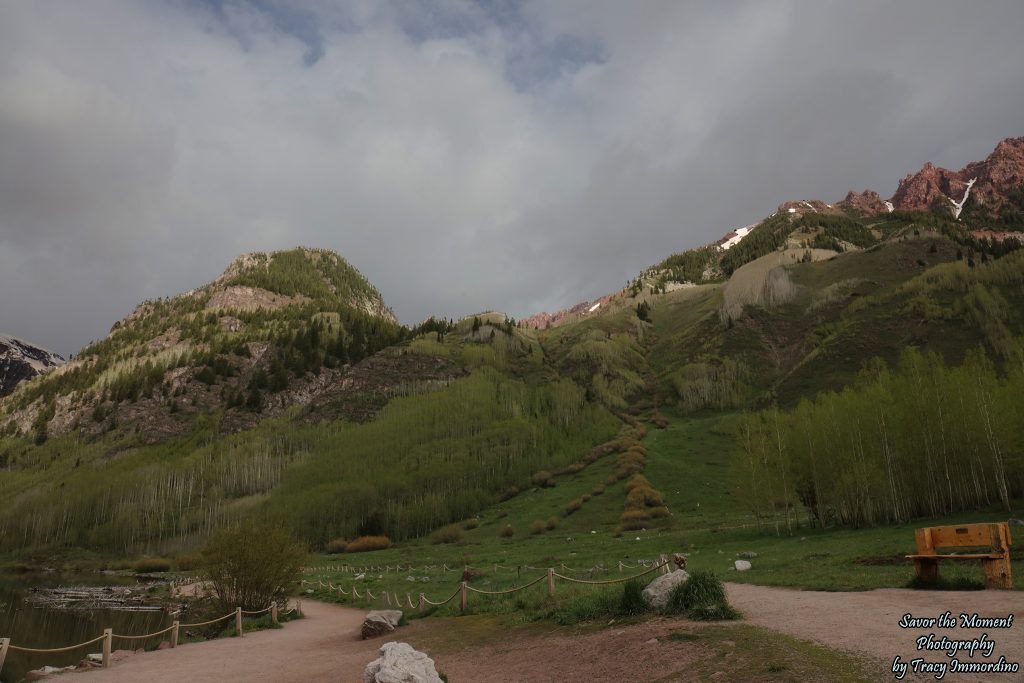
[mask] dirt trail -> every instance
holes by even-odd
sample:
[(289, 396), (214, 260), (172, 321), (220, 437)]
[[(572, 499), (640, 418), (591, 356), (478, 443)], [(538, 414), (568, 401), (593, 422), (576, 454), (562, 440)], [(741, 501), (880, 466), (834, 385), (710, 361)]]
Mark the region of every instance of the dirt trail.
[[(854, 593), (813, 592), (739, 584), (728, 584), (729, 600), (745, 614), (747, 622), (831, 647), (860, 653), (885, 663), (887, 671), (897, 654), (905, 661), (922, 656), (929, 661), (949, 661), (943, 652), (916, 652), (915, 638), (929, 633), (959, 639), (972, 638), (984, 632), (997, 644), (992, 658), (1024, 663), (1024, 608), (1024, 593), (1003, 591), (933, 592), (888, 589)], [(385, 640), (361, 641), (358, 634), (364, 611), (309, 601), (303, 603), (307, 618), (289, 623), (283, 629), (250, 633), (241, 639), (228, 638), (130, 657), (115, 663), (110, 670), (86, 673), (92, 683), (203, 683), (207, 681), (288, 682), (308, 681), (359, 682), (364, 668)], [(657, 640), (673, 628), (700, 628), (700, 624), (672, 619), (657, 619), (650, 622), (578, 635), (561, 627), (502, 632), (465, 649), (442, 647), (443, 654), (433, 654), (431, 644), (440, 642), (432, 620), (418, 621), (398, 632), (398, 638), (426, 650), (453, 681), (529, 683), (577, 680), (597, 681), (652, 680), (682, 669), (699, 653), (686, 647), (663, 648)], [(962, 613), (991, 617), (1016, 615), (1011, 629), (901, 629), (897, 623), (907, 612), (917, 617), (937, 617), (948, 609), (956, 618)], [(942, 680), (1009, 683), (1024, 681), (1023, 673), (992, 675), (947, 673)], [(725, 680), (744, 680), (741, 672), (731, 672)], [(989, 661), (982, 657), (959, 656), (965, 661)], [(909, 677), (905, 680), (936, 680), (932, 678)]]
[(196, 683), (234, 681), (257, 683), (278, 683), (322, 681), (342, 682), (361, 681), (365, 665), (377, 657), (377, 651), (384, 640), (362, 641), (358, 634), (366, 611), (304, 600), (302, 609), (307, 618), (289, 622), (281, 629), (252, 632), (240, 638), (225, 638), (132, 656), (114, 663), (110, 669), (88, 671), (83, 681), (90, 683)]
[[(831, 592), (805, 591), (740, 584), (727, 584), (729, 601), (746, 616), (747, 622), (828, 646), (866, 654), (883, 660), (889, 669), (898, 654), (904, 662), (920, 657), (928, 661), (950, 661), (942, 651), (916, 651), (916, 638), (934, 633), (936, 639), (969, 640), (986, 633), (995, 644), (991, 660), (1004, 656), (1008, 662), (1019, 662), (1022, 668), (1020, 673), (988, 674), (968, 673), (956, 675), (949, 673), (941, 680), (1024, 682), (1024, 593), (1017, 591), (924, 591), (901, 589), (881, 589), (864, 592)], [(899, 623), (906, 613), (918, 618), (937, 618), (948, 610), (957, 620), (956, 628), (900, 628)], [(992, 618), (1014, 615), (1012, 628), (963, 629), (958, 617), (962, 614)], [(961, 661), (990, 661), (980, 655), (957, 654)]]

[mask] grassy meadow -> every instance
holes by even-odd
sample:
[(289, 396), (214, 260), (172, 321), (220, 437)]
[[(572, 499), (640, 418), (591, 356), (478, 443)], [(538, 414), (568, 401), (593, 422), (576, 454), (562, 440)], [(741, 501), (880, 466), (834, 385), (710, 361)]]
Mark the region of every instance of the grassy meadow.
[[(805, 509), (790, 511), (796, 520), (792, 534), (787, 534), (781, 511), (758, 520), (740, 494), (742, 471), (734, 466), (736, 415), (672, 420), (667, 429), (651, 429), (644, 441), (648, 453), (644, 475), (662, 492), (672, 515), (643, 530), (615, 532), (625, 493), (623, 481), (607, 487), (569, 516), (564, 515), (565, 503), (603, 486), (614, 467), (613, 457), (600, 460), (579, 473), (556, 477), (554, 487), (533, 489), (487, 510), (465, 525), (458, 542), (432, 545), (426, 538), (378, 552), (314, 556), (303, 590), (311, 597), (361, 606), (381, 605), (384, 601), (359, 600), (318, 586), (318, 582), (349, 589), (409, 593), (416, 603), (421, 592), (434, 602), (449, 597), (458, 587), (464, 565), (482, 572), (469, 583), (476, 589), (495, 591), (521, 585), (545, 573), (547, 566), (568, 576), (599, 580), (615, 579), (639, 573), (642, 569), (619, 569), (619, 561), (635, 568), (638, 559), (651, 560), (662, 554), (688, 553), (688, 568), (711, 570), (726, 580), (816, 590), (866, 590), (883, 587), (906, 587), (914, 575), (912, 563), (902, 556), (914, 552), (915, 527), (975, 521), (1000, 521), (1024, 515), (1024, 501), (1016, 501), (1012, 514), (998, 509), (920, 520), (904, 525), (856, 529), (811, 527)], [(556, 600), (548, 600), (544, 582), (503, 598), (470, 593), (470, 613), (506, 612), (511, 620), (560, 619), (575, 603), (597, 592), (618, 590), (556, 581)], [(943, 578), (984, 585), (980, 562), (945, 563), (940, 567)], [(731, 568), (740, 553), (752, 553), (752, 570), (738, 573)], [(556, 518), (556, 528), (531, 534), (534, 520)], [(457, 600), (429, 614), (458, 614)], [(1015, 575), (1024, 577), (1024, 561), (1014, 560)], [(381, 567), (380, 571), (367, 570), (360, 581), (352, 577), (365, 567)], [(505, 539), (498, 532), (510, 524), (516, 533)], [(412, 564), (412, 571), (395, 572), (395, 566)]]

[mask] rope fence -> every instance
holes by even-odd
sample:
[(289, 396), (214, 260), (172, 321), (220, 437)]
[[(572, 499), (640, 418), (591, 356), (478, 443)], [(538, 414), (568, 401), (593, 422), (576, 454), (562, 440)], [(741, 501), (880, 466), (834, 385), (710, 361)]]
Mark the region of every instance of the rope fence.
[[(402, 566), (356, 566), (344, 565), (334, 569), (343, 573), (362, 574), (409, 573), (439, 571), (444, 573), (474, 571), (482, 571), (485, 567), (464, 565), (462, 568), (449, 566), (445, 563), (440, 566), (434, 565), (425, 565), (417, 568), (412, 565)], [(326, 567), (303, 567), (303, 573), (314, 575), (315, 581), (304, 579), (300, 581), (306, 585), (313, 585), (334, 590), (334, 587), (323, 583), (322, 578), (330, 573), (315, 573), (324, 571)], [(558, 566), (561, 571), (579, 574), (588, 574), (593, 575), (611, 572), (607, 566), (600, 564), (587, 568), (575, 569), (562, 563)], [(620, 573), (625, 569), (650, 568), (661, 560), (636, 559), (634, 564), (621, 560), (616, 563)], [(488, 567), (495, 573), (504, 572), (520, 573), (524, 570), (533, 571), (544, 571), (545, 568), (526, 565), (511, 567), (495, 564)]]
[[(597, 586), (619, 584), (649, 575), (658, 571), (668, 573), (672, 570), (669, 565), (673, 562), (680, 568), (685, 567), (685, 557), (678, 555), (670, 560), (663, 554), (659, 559), (650, 561), (638, 560), (636, 565), (629, 567), (622, 562), (618, 563), (620, 572), (625, 568), (645, 568), (641, 573), (614, 579), (603, 580), (579, 579), (556, 572), (553, 568), (548, 568), (544, 574), (521, 585), (502, 590), (484, 590), (469, 585), (467, 581), (462, 581), (457, 591), (446, 599), (439, 601), (432, 600), (423, 593), (419, 594), (418, 605), (414, 603), (410, 593), (406, 593), (405, 602), (410, 609), (425, 610), (428, 606), (439, 607), (453, 601), (456, 597), (460, 598), (460, 608), (464, 611), (467, 606), (469, 592), (490, 596), (509, 595), (526, 589), (546, 580), (549, 598), (554, 596), (556, 578), (570, 583)], [(354, 584), (351, 588), (351, 596), (361, 599), (381, 600), (389, 606), (396, 607), (403, 607), (403, 600), (398, 592), (383, 590), (380, 595), (375, 595), (367, 588), (362, 596)], [(345, 596), (350, 595), (342, 587), (320, 581), (315, 582), (302, 580), (304, 584), (314, 584)], [(592, 573), (596, 570), (607, 572), (606, 567), (596, 567), (590, 570), (573, 570), (561, 564), (562, 571), (573, 571), (581, 573)], [(442, 565), (443, 571), (449, 571), (446, 565)], [(540, 569), (533, 567), (525, 567), (529, 569)]]
[(298, 607), (293, 608), (279, 615), (278, 606), (273, 603), (264, 609), (251, 611), (237, 607), (232, 613), (206, 621), (194, 623), (180, 623), (177, 619), (167, 628), (149, 634), (135, 635), (115, 634), (111, 628), (105, 629), (102, 635), (84, 642), (60, 648), (34, 648), (12, 645), (9, 638), (0, 638), (0, 670), (1, 672), (8, 652), (16, 652), (32, 654), (46, 654), (67, 652), (97, 643), (102, 641), (102, 652), (101, 659), (103, 668), (108, 668), (111, 660), (112, 643), (113, 639), (130, 640), (144, 640), (170, 633), (169, 643), (170, 649), (178, 646), (180, 628), (197, 628), (214, 624), (234, 617), (236, 636), (242, 636), (244, 632), (243, 623), (243, 615), (259, 615), (270, 613), (273, 624), (279, 624), (279, 616), (291, 615), (297, 611)]

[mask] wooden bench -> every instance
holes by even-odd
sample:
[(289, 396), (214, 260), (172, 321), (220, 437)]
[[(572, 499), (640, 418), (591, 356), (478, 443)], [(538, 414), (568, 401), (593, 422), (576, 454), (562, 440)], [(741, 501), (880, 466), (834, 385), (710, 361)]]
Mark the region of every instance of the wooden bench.
[[(938, 580), (938, 563), (942, 560), (982, 560), (986, 579), (986, 588), (1012, 589), (1010, 550), (1011, 540), (1008, 523), (1001, 522), (969, 524), (957, 526), (935, 527), (915, 529), (915, 537), (918, 553), (906, 557), (914, 560), (916, 573), (923, 582), (934, 583)], [(985, 549), (980, 552), (957, 554), (940, 554), (935, 551), (940, 548), (964, 548)]]

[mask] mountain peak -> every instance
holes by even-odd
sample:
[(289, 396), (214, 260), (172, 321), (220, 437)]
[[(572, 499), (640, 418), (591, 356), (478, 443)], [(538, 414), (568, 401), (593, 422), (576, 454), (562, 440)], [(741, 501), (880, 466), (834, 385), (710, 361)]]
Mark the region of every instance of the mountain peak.
[(17, 338), (0, 334), (0, 398), (12, 392), (19, 383), (45, 373), (53, 368), (64, 364), (65, 360), (57, 354), (34, 345)]
[(303, 303), (311, 301), (334, 301), (339, 299), (357, 309), (393, 322), (397, 322), (393, 312), (386, 306), (380, 293), (358, 270), (333, 250), (297, 247), (289, 250), (244, 253), (233, 259), (222, 275), (206, 288), (213, 292), (210, 304), (215, 308), (273, 308), (290, 303)]
[(997, 209), (1002, 206), (1010, 195), (1024, 186), (1024, 137), (1005, 139), (999, 142), (993, 151), (985, 160), (970, 163), (958, 171), (949, 170), (927, 162), (918, 173), (908, 175), (901, 181), (891, 201), (897, 209), (916, 210), (929, 210), (941, 208), (950, 212), (957, 218), (969, 198), (973, 198), (975, 204), (988, 209)]

